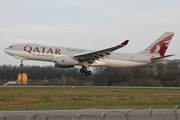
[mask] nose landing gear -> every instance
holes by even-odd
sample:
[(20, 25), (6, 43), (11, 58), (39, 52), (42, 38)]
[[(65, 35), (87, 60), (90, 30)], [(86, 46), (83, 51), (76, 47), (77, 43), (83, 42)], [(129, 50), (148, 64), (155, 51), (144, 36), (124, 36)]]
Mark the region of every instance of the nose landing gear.
[(92, 71), (88, 71), (88, 68), (84, 66), (83, 65), (81, 70), (80, 68), (80, 72), (85, 74), (87, 76), (92, 74)]
[(21, 60), (20, 68), (21, 67), (23, 67), (23, 60)]

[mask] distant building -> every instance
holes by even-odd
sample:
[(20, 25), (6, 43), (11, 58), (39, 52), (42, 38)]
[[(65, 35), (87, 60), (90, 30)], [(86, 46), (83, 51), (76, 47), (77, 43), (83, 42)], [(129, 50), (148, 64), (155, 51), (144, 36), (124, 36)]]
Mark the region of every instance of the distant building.
[(10, 81), (4, 84), (5, 85), (27, 85), (27, 81), (28, 77), (27, 77), (26, 73), (22, 73), (21, 75), (19, 72), (18, 79), (15, 81)]

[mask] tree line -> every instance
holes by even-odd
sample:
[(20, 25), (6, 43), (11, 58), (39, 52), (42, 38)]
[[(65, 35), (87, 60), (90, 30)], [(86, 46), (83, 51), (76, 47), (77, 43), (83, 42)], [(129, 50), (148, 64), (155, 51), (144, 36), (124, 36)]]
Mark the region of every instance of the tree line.
[(91, 68), (93, 72), (94, 73), (90, 76), (86, 76), (83, 74), (79, 72), (80, 68), (76, 67), (72, 69), (67, 68), (67, 69), (56, 68), (53, 66), (42, 66), (44, 67), (36, 66), (25, 66), (22, 68), (18, 66), (6, 65), (0, 65), (0, 83), (1, 85), (8, 81), (12, 81), (17, 80), (17, 77), (19, 73), (26, 73), (28, 76), (28, 85), (51, 85), (72, 86), (167, 86), (180, 87), (180, 60), (168, 60), (170, 61), (154, 63), (143, 66), (127, 68), (121, 68), (101, 67), (97, 67)]

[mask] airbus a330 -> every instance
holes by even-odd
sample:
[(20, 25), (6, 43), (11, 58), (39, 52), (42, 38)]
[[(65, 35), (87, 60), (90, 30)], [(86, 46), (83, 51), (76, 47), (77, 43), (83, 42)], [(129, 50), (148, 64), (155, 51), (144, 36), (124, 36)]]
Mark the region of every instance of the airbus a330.
[(171, 41), (174, 34), (173, 32), (166, 32), (161, 36), (154, 42), (148, 47), (142, 51), (138, 53), (133, 54), (121, 53), (114, 52), (114, 51), (127, 45), (129, 41), (130, 40), (127, 40), (116, 46), (94, 51), (85, 49), (73, 48), (62, 47), (33, 44), (16, 44), (12, 45), (7, 48), (4, 49), (4, 52), (20, 60), (21, 62), (20, 66), (23, 67), (23, 60), (35, 60), (53, 62), (55, 63), (55, 67), (62, 68), (72, 68), (75, 66), (83, 66), (80, 70), (80, 72), (85, 74), (87, 76), (92, 74), (92, 71), (88, 70), (89, 65), (90, 66), (92, 67), (97, 66), (118, 67), (130, 67), (146, 65), (153, 62), (156, 62), (168, 60), (167, 57), (174, 56), (172, 55), (165, 55), (165, 53)]

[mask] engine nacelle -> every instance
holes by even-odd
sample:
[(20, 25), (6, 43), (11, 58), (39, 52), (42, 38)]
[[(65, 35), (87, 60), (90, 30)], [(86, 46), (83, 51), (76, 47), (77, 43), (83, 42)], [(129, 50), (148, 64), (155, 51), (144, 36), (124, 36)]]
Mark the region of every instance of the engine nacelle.
[(63, 67), (61, 68), (66, 67), (72, 66), (71, 67), (73, 66), (74, 68), (74, 64), (75, 65), (79, 62), (77, 60), (70, 56), (64, 55), (65, 56), (60, 56), (56, 58), (56, 62), (55, 67)]
[(69, 66), (65, 65), (67, 66), (63, 65), (60, 65), (56, 63), (55, 62), (55, 67), (60, 68), (74, 68), (74, 65), (69, 65), (71, 66), (67, 65)]

